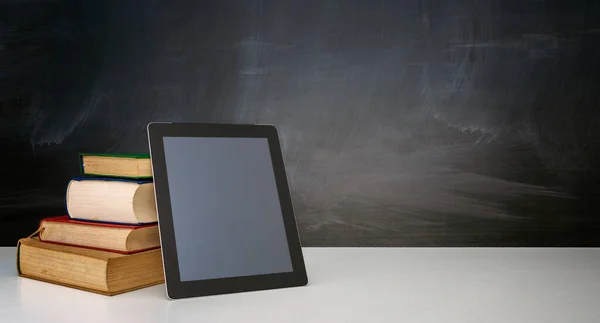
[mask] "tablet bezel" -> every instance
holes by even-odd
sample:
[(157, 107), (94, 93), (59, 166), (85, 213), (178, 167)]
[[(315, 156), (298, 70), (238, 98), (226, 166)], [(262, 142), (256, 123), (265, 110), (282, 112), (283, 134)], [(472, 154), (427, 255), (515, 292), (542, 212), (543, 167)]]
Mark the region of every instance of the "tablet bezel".
[[(276, 127), (269, 125), (200, 124), (190, 123), (156, 123), (152, 122), (147, 127), (158, 216), (159, 230), (161, 244), (167, 296), (172, 299), (270, 289), (307, 285), (307, 277), (292, 203), (279, 140)], [(293, 272), (191, 281), (181, 281), (177, 253), (173, 222), (163, 139), (165, 137), (217, 137), (240, 138), (266, 138), (268, 142), (288, 244), (290, 256), (293, 268)]]

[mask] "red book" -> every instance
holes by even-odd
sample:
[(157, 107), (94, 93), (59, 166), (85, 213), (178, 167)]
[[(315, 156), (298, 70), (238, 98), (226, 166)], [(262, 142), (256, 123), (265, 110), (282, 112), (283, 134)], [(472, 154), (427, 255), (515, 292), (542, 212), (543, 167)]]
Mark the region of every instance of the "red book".
[(103, 222), (92, 222), (72, 219), (68, 216), (59, 216), (41, 220), (39, 237), (40, 241), (53, 243), (101, 250), (125, 254), (129, 254), (159, 248), (160, 244), (158, 228), (157, 224), (136, 225), (118, 224)]

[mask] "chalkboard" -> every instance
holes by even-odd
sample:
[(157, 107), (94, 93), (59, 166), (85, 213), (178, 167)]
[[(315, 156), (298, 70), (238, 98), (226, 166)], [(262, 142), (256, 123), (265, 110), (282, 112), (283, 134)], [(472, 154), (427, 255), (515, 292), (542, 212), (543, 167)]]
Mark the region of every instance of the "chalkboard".
[(275, 124), (279, 129), (302, 242), (307, 246), (600, 246), (600, 93), (600, 1), (489, 0), (421, 1), (310, 0), (198, 1), (64, 0), (0, 1), (0, 136), (2, 144), (0, 182), (0, 245), (14, 245), (17, 239), (34, 231), (40, 218), (65, 214), (64, 195), (68, 180), (78, 174), (77, 152), (147, 153), (145, 125), (151, 121)]

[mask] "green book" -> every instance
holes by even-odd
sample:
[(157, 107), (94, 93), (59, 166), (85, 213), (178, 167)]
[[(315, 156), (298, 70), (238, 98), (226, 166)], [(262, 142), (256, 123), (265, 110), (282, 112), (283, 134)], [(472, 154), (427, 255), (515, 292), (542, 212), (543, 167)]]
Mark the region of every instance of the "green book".
[(119, 177), (124, 178), (143, 179), (152, 178), (152, 173), (150, 157), (148, 154), (98, 154), (80, 153), (79, 157), (81, 174), (85, 176)]

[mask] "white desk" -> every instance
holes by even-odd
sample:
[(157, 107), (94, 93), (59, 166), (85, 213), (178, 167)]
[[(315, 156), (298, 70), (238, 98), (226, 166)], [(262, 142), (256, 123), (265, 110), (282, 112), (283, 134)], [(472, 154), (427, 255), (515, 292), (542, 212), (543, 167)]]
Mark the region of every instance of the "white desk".
[(0, 248), (0, 322), (65, 322), (146, 322), (395, 322), (455, 322), (548, 323), (557, 322), (600, 323), (600, 249), (416, 249), (382, 248), (305, 248), (304, 252), (309, 278), (308, 287), (215, 296), (175, 301), (166, 300), (164, 284), (112, 297), (104, 296), (17, 277), (15, 270), (15, 248)]

